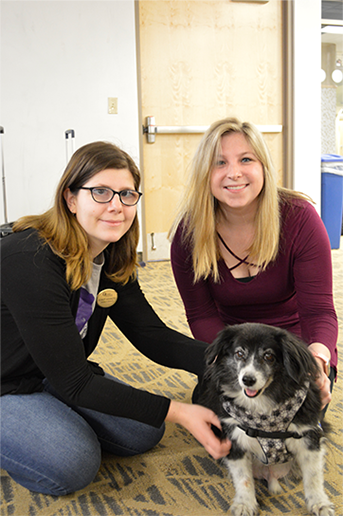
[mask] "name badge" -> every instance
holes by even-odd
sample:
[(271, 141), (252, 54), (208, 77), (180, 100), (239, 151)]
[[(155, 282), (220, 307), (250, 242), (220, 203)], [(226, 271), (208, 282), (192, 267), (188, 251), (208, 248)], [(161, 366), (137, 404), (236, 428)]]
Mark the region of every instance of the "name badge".
[(111, 306), (114, 305), (117, 300), (118, 296), (117, 292), (115, 290), (111, 289), (106, 289), (98, 293), (97, 298), (97, 304), (101, 307), (106, 308)]

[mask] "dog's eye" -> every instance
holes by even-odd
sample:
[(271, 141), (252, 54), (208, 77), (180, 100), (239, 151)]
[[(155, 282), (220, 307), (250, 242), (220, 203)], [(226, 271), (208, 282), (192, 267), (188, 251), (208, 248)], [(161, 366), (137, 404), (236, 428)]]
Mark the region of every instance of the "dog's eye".
[(236, 350), (235, 355), (238, 360), (243, 360), (245, 359), (245, 355), (243, 351), (244, 350)]
[(272, 353), (268, 352), (264, 354), (264, 359), (266, 362), (273, 363), (275, 361), (275, 357)]

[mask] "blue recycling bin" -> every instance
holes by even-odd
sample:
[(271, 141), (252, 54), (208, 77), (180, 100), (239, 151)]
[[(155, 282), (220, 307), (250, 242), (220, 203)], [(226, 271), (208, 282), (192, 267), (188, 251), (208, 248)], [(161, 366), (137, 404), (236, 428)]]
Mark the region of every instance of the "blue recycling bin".
[(339, 249), (342, 229), (343, 195), (343, 156), (332, 154), (326, 154), (321, 156), (321, 216), (327, 231), (330, 241), (331, 249)]

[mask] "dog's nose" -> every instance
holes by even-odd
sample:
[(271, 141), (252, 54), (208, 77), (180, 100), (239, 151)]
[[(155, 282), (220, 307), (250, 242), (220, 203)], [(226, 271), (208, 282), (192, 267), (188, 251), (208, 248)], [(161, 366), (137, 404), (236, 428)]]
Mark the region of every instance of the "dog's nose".
[(245, 386), (249, 387), (253, 386), (256, 382), (256, 378), (254, 376), (250, 375), (244, 375), (242, 379)]

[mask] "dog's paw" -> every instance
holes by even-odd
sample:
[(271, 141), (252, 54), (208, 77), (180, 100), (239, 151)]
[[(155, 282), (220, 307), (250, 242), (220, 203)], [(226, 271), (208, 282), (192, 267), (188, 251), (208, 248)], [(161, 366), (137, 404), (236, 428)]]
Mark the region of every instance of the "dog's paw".
[(257, 503), (252, 504), (254, 505), (249, 505), (242, 503), (236, 503), (234, 502), (231, 506), (231, 512), (232, 516), (257, 516), (257, 515), (259, 511), (259, 507)]
[(319, 503), (315, 504), (310, 507), (310, 511), (311, 515), (316, 516), (335, 516), (334, 506), (330, 503), (325, 502), (323, 503)]
[(268, 482), (268, 489), (271, 494), (279, 494), (283, 492), (283, 489), (280, 484), (276, 478), (271, 478)]

